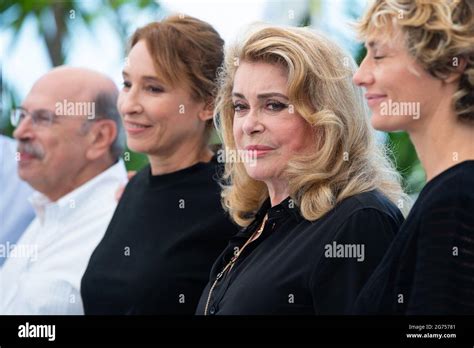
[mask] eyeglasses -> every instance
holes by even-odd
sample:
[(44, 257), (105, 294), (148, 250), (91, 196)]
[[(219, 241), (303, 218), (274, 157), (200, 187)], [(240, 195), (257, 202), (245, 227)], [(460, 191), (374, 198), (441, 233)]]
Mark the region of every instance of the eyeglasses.
[(49, 127), (53, 122), (56, 116), (56, 115), (53, 111), (45, 109), (40, 109), (29, 112), (22, 108), (16, 108), (11, 111), (10, 120), (14, 127), (18, 127), (23, 120), (28, 116), (31, 116), (34, 127), (35, 126)]

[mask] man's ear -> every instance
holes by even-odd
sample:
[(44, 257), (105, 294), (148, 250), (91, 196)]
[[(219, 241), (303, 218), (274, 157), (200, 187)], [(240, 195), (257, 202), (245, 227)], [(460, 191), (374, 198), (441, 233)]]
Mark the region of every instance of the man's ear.
[(199, 117), (202, 121), (206, 121), (212, 119), (214, 114), (214, 105), (212, 101), (207, 101), (203, 109), (200, 111), (198, 115)]
[(450, 83), (455, 82), (460, 79), (460, 78), (464, 72), (467, 66), (467, 61), (465, 57), (453, 57), (452, 60), (452, 65), (456, 67), (455, 71), (450, 73), (444, 80), (446, 83)]
[(90, 160), (95, 160), (101, 157), (110, 152), (110, 148), (112, 144), (117, 136), (117, 127), (114, 121), (107, 119), (102, 120), (94, 121), (87, 135), (89, 138), (89, 142), (90, 146), (85, 156)]

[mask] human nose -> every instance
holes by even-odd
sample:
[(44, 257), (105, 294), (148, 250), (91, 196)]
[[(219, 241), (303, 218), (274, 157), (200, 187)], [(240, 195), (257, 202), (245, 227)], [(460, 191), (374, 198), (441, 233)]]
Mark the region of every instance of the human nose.
[(246, 135), (250, 135), (254, 133), (258, 133), (262, 132), (265, 128), (258, 114), (258, 110), (254, 108), (251, 108), (247, 114), (245, 116), (244, 121), (242, 125), (242, 129), (243, 131)]
[(373, 83), (374, 79), (371, 69), (368, 62), (367, 58), (368, 57), (364, 58), (359, 67), (355, 73), (353, 77), (353, 81), (357, 86), (364, 87)]
[(136, 91), (131, 89), (127, 91), (122, 90), (119, 95), (117, 102), (117, 107), (119, 111), (122, 115), (132, 115), (141, 113), (144, 110), (140, 102)]
[(25, 116), (20, 122), (13, 133), (13, 136), (18, 140), (23, 140), (30, 139), (34, 137), (34, 132), (33, 121), (32, 117)]

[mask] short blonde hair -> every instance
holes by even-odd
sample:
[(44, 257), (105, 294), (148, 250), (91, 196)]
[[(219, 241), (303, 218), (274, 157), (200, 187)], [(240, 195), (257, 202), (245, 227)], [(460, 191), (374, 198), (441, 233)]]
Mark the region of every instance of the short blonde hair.
[[(231, 95), (237, 62), (264, 62), (281, 65), (288, 71), (288, 97), (294, 108), (311, 126), (317, 137), (322, 138), (321, 144), (315, 144), (314, 150), (307, 156), (299, 155), (291, 160), (286, 171), (289, 181), (290, 194), (305, 219), (313, 221), (321, 217), (333, 208), (337, 203), (350, 196), (377, 188), (395, 203), (406, 199), (400, 184), (400, 176), (385, 156), (383, 145), (375, 143), (374, 132), (370, 127), (361, 89), (352, 83), (352, 76), (355, 70), (355, 62), (332, 42), (308, 29), (261, 26), (252, 31), (245, 39), (230, 48), (227, 52), (223, 69), (220, 75), (220, 90), (217, 97), (215, 122), (226, 149), (236, 151), (232, 130), (234, 113)], [(266, 185), (249, 177), (243, 163), (226, 161), (222, 197), (223, 205), (235, 222), (244, 227), (254, 219), (254, 215), (268, 196)]]
[(454, 72), (459, 72), (460, 59), (465, 60), (466, 66), (461, 76), (458, 89), (453, 98), (454, 109), (460, 120), (474, 121), (474, 0), (376, 0), (356, 26), (360, 37), (364, 40), (376, 33), (385, 33), (388, 38), (394, 28), (400, 28), (405, 37), (405, 44), (410, 54), (433, 76), (442, 79)]

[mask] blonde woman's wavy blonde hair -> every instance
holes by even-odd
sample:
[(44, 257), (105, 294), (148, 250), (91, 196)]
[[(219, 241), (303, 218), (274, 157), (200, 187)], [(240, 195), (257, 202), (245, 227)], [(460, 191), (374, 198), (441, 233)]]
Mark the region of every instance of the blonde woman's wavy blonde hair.
[(410, 54), (433, 76), (440, 79), (444, 79), (451, 73), (458, 73), (462, 59), (467, 63), (462, 72), (457, 92), (453, 96), (454, 109), (460, 120), (474, 122), (474, 0), (376, 0), (356, 26), (360, 37), (363, 41), (375, 34), (382, 33), (388, 40), (395, 28), (400, 28), (405, 40), (405, 44)]
[[(259, 25), (253, 27), (245, 38), (228, 49), (223, 67), (219, 75), (220, 90), (217, 97), (215, 123), (227, 151), (237, 151), (233, 136), (233, 122), (234, 112), (231, 95), (233, 87), (234, 76), (240, 62), (264, 62), (283, 66), (288, 73), (288, 97), (295, 111), (311, 125), (319, 141), (310, 155), (297, 155), (289, 162), (286, 172), (288, 179), (291, 197), (305, 219), (315, 221), (335, 207), (337, 203), (348, 197), (367, 191), (378, 189), (401, 208), (407, 200), (400, 184), (400, 176), (386, 156), (385, 147), (375, 142), (374, 131), (370, 128), (361, 88), (352, 84), (352, 77), (356, 66), (353, 60), (334, 43), (322, 36), (305, 28), (288, 28)], [(247, 173), (243, 163), (236, 161), (226, 161), (222, 197), (223, 206), (238, 225), (247, 226), (268, 196), (267, 186), (262, 182), (252, 179)]]

